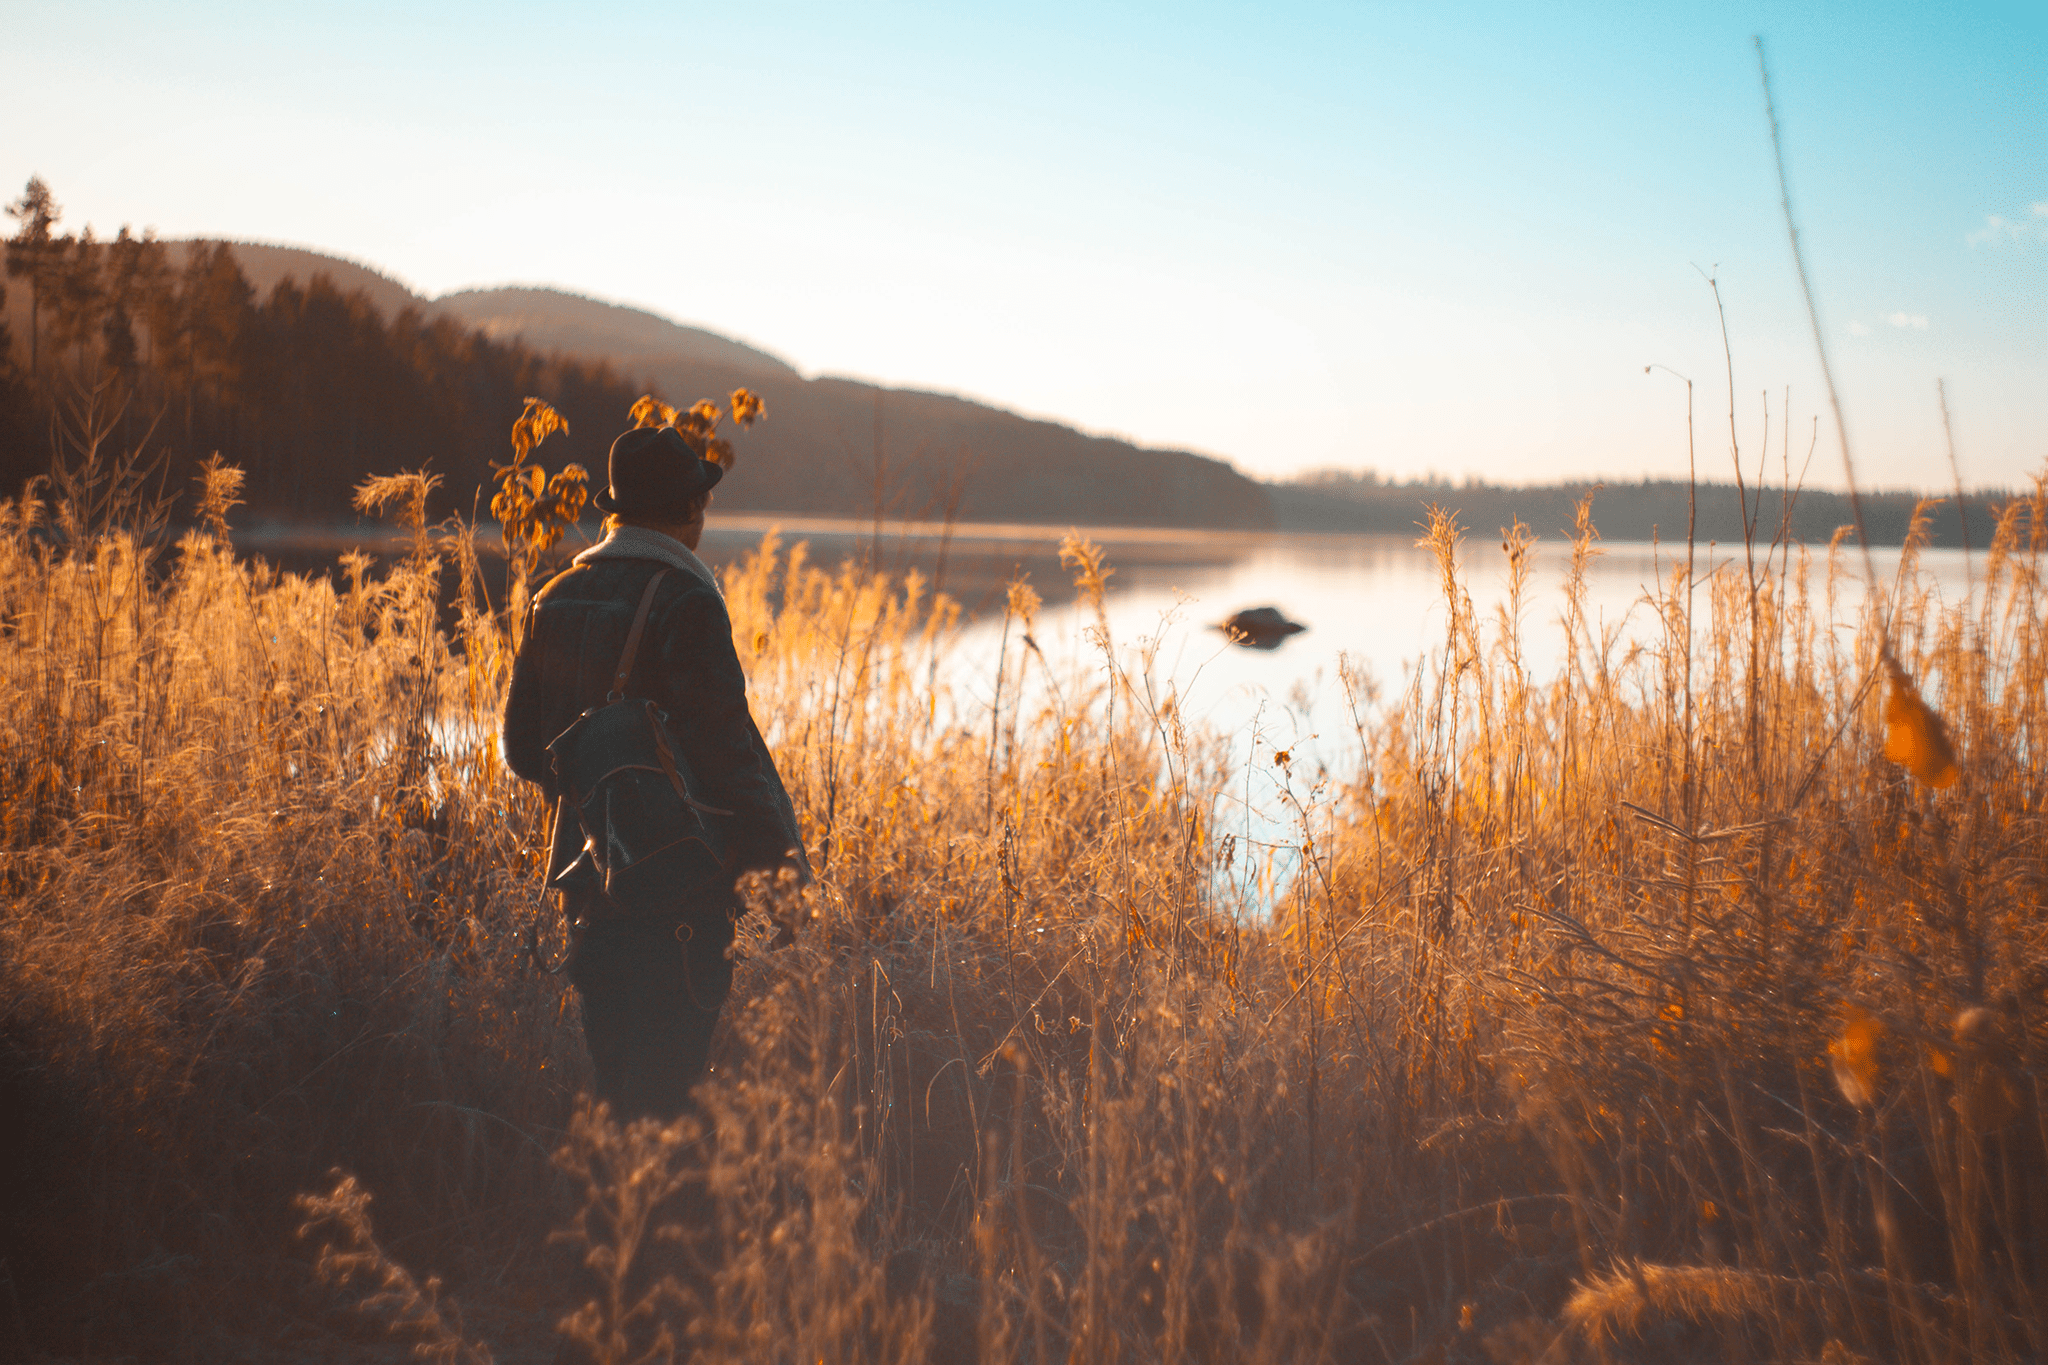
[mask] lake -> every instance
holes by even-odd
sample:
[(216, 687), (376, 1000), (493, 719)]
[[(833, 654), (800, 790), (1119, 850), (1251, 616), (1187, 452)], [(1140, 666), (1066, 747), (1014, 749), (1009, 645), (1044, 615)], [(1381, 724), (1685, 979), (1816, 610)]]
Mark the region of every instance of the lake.
[[(1284, 880), (1300, 836), (1280, 782), (1312, 783), (1322, 772), (1341, 779), (1355, 771), (1358, 749), (1339, 669), (1342, 660), (1378, 685), (1383, 702), (1397, 700), (1420, 662), (1443, 645), (1447, 615), (1434, 557), (1408, 536), (1079, 528), (1105, 550), (1112, 575), (1104, 607), (1120, 668), (1137, 675), (1149, 650), (1154, 697), (1172, 692), (1187, 724), (1225, 735), (1238, 773), (1216, 828), (1265, 853), (1250, 899), (1264, 903)], [(963, 605), (963, 626), (949, 653), (945, 678), (966, 723), (985, 725), (1003, 634), (1005, 585), (1021, 573), (1045, 599), (1034, 634), (1065, 694), (1103, 674), (1104, 656), (1085, 633), (1094, 623), (1058, 558), (1061, 527), (932, 524), (713, 514), (699, 551), (714, 567), (736, 563), (774, 529), (786, 549), (805, 541), (812, 562), (831, 567), (851, 557), (898, 575), (912, 569)], [(1586, 609), (1598, 636), (1614, 631), (1620, 644), (1656, 642), (1661, 632), (1647, 599), (1655, 582), (1668, 582), (1685, 547), (1602, 541), (1587, 574)], [(1562, 615), (1569, 544), (1559, 535), (1535, 543), (1521, 619), (1525, 661), (1537, 680), (1555, 677), (1566, 656)], [(237, 533), (237, 544), (300, 571), (331, 571), (340, 551), (357, 545), (386, 559), (403, 553), (402, 541), (380, 525), (308, 533), (302, 528)], [(1471, 534), (1460, 549), (1460, 577), (1490, 642), (1507, 592), (1507, 561), (1497, 536)], [(1265, 605), (1308, 627), (1269, 652), (1232, 646), (1213, 625), (1240, 609)], [(1961, 600), (1967, 579), (1960, 550), (1929, 550), (1921, 555), (1921, 581), (1947, 602)], [(1705, 620), (1710, 573), (1741, 565), (1742, 549), (1701, 545), (1696, 555), (1697, 614)], [(1861, 592), (1853, 582), (1843, 585), (1840, 631), (1846, 645)], [(1889, 547), (1872, 555), (1880, 575), (1895, 573), (1899, 551)], [(1861, 556), (1845, 551), (1843, 571), (1859, 574)], [(1292, 755), (1284, 774), (1271, 761), (1275, 749)], [(1014, 665), (1021, 644), (1014, 629), (1007, 647)], [(1816, 581), (1824, 568), (1824, 546), (1813, 554)], [(1032, 686), (1043, 686), (1044, 670), (1033, 670)]]
[[(1161, 695), (1171, 685), (1185, 717), (1249, 743), (1254, 727), (1272, 746), (1305, 751), (1340, 767), (1348, 721), (1338, 677), (1339, 659), (1347, 659), (1392, 698), (1431, 649), (1443, 646), (1446, 611), (1433, 556), (1406, 536), (1081, 527), (1079, 532), (1103, 547), (1113, 573), (1105, 606), (1122, 667), (1136, 669), (1141, 645), (1154, 647), (1153, 675)], [(964, 606), (964, 625), (952, 653), (952, 685), (964, 700), (986, 704), (991, 694), (1007, 582), (1021, 573), (1045, 600), (1035, 637), (1056, 670), (1101, 669), (1101, 655), (1082, 635), (1091, 623), (1057, 554), (1064, 528), (1020, 525), (910, 523), (749, 515), (718, 516), (715, 510), (700, 551), (715, 567), (737, 562), (774, 529), (785, 546), (808, 542), (812, 562), (830, 566), (852, 557), (898, 574), (914, 569)], [(1623, 641), (1650, 642), (1658, 631), (1645, 595), (1676, 566), (1671, 545), (1600, 541), (1587, 578), (1587, 611), (1599, 633), (1616, 627)], [(284, 527), (238, 530), (236, 544), (295, 571), (332, 572), (339, 552), (357, 545), (385, 560), (403, 553), (403, 539), (381, 524), (313, 530)], [(1522, 617), (1525, 658), (1538, 678), (1554, 676), (1564, 658), (1563, 591), (1570, 545), (1557, 535), (1536, 543)], [(1490, 635), (1507, 590), (1506, 558), (1495, 535), (1470, 534), (1460, 550), (1460, 577)], [(1270, 605), (1308, 628), (1268, 653), (1230, 645), (1213, 625), (1242, 608)], [(1966, 580), (1963, 552), (1941, 548), (1921, 553), (1921, 578), (1948, 602), (1961, 599)], [(1706, 613), (1705, 579), (1715, 565), (1741, 564), (1741, 548), (1700, 546), (1696, 558), (1700, 615)], [(1873, 553), (1879, 574), (1894, 573), (1899, 551), (1882, 547)], [(1858, 572), (1861, 557), (1845, 551), (1844, 570)], [(1845, 588), (1845, 607), (1861, 596)]]
[[(1348, 723), (1337, 670), (1345, 657), (1392, 696), (1428, 651), (1443, 646), (1446, 612), (1435, 559), (1411, 537), (1268, 532), (1208, 532), (1081, 528), (1102, 547), (1113, 570), (1105, 609), (1123, 666), (1135, 669), (1139, 647), (1151, 643), (1160, 690), (1173, 685), (1185, 717), (1248, 740), (1254, 724), (1272, 745), (1338, 759)], [(701, 549), (714, 564), (735, 561), (775, 527), (787, 545), (806, 540), (814, 562), (835, 563), (851, 554), (898, 572), (914, 567), (964, 604), (968, 619), (954, 653), (954, 684), (987, 701), (1001, 635), (1003, 584), (1021, 572), (1046, 599), (1036, 639), (1056, 668), (1101, 667), (1101, 655), (1082, 635), (1091, 620), (1057, 558), (1061, 529), (1029, 526), (965, 526), (883, 523), (879, 539), (868, 522), (737, 516), (713, 521)], [(1659, 630), (1645, 598), (1658, 580), (1668, 581), (1685, 547), (1599, 542), (1587, 576), (1586, 609), (1598, 633), (1617, 628), (1623, 641), (1649, 642)], [(1554, 676), (1566, 657), (1562, 616), (1569, 544), (1557, 536), (1536, 542), (1522, 616), (1525, 657), (1537, 678)], [(1507, 559), (1496, 536), (1468, 535), (1460, 552), (1461, 579), (1490, 635), (1507, 593)], [(1231, 645), (1212, 625), (1242, 608), (1270, 605), (1309, 628), (1268, 653)], [(1966, 579), (1960, 550), (1930, 550), (1921, 555), (1922, 574), (1947, 601), (1960, 600)], [(1697, 614), (1707, 612), (1706, 577), (1715, 565), (1741, 567), (1742, 549), (1701, 545), (1696, 553)], [(1898, 550), (1873, 552), (1880, 574), (1896, 572)], [(1845, 552), (1844, 570), (1860, 572), (1860, 557)], [(1861, 597), (1845, 588), (1845, 607)], [(1816, 575), (1826, 553), (1814, 552)]]
[[(1149, 648), (1156, 696), (1173, 690), (1185, 720), (1228, 736), (1234, 767), (1242, 774), (1216, 818), (1245, 848), (1264, 851), (1249, 898), (1267, 904), (1293, 864), (1301, 833), (1281, 781), (1293, 779), (1297, 796), (1322, 773), (1340, 779), (1356, 771), (1358, 746), (1339, 670), (1340, 659), (1378, 684), (1383, 702), (1395, 701), (1429, 651), (1442, 649), (1447, 615), (1434, 556), (1409, 537), (1082, 528), (1115, 570), (1104, 605), (1119, 664), (1135, 675)], [(1003, 636), (1004, 583), (1021, 572), (1046, 599), (1034, 636), (1062, 680), (1103, 675), (1103, 655), (1085, 634), (1094, 621), (1058, 562), (1059, 529), (1037, 527), (940, 527), (867, 523), (731, 517), (708, 527), (702, 551), (714, 563), (730, 563), (754, 548), (772, 526), (788, 545), (808, 541), (813, 562), (836, 563), (850, 555), (898, 572), (913, 566), (963, 603), (968, 615), (946, 670), (957, 699), (986, 716)], [(1601, 542), (1587, 574), (1586, 610), (1598, 636), (1614, 630), (1620, 644), (1656, 642), (1661, 631), (1646, 598), (1684, 559), (1684, 546)], [(1570, 544), (1559, 536), (1536, 543), (1521, 617), (1525, 659), (1535, 679), (1554, 678), (1565, 659), (1564, 592)], [(1490, 642), (1507, 595), (1507, 560), (1497, 536), (1468, 535), (1460, 552), (1460, 577)], [(1308, 628), (1269, 652), (1231, 645), (1213, 625), (1239, 609), (1269, 604)], [(1961, 600), (1967, 579), (1961, 551), (1936, 549), (1921, 555), (1921, 580), (1948, 601)], [(1742, 549), (1701, 545), (1695, 557), (1696, 615), (1704, 622), (1710, 606), (1706, 580), (1715, 567), (1741, 572)], [(1853, 582), (1842, 586), (1841, 639), (1847, 645), (1862, 592)], [(1888, 577), (1896, 571), (1899, 551), (1874, 550), (1875, 569)], [(1826, 550), (1812, 553), (1817, 602)], [(1292, 762), (1284, 774), (1271, 762), (1274, 750), (1288, 750)], [(1862, 557), (1845, 551), (1842, 569), (1859, 575)], [(1014, 628), (1008, 645), (1013, 663), (1019, 646)]]

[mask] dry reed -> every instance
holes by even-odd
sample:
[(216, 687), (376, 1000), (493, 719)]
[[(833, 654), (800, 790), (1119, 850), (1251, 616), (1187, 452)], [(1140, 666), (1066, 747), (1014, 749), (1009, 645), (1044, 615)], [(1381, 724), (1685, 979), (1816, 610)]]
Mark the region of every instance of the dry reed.
[[(1519, 641), (1529, 535), (1505, 534), (1515, 602), (1489, 625), (1469, 605), (1454, 520), (1429, 527), (1452, 607), (1444, 646), (1389, 704), (1355, 673), (1356, 773), (1299, 799), (1298, 871), (1268, 912), (1245, 898), (1216, 811), (1233, 774), (1224, 738), (1194, 732), (1098, 619), (1094, 654), (1056, 670), (1035, 647), (1003, 651), (990, 706), (957, 693), (944, 659), (957, 608), (916, 580), (816, 567), (772, 539), (725, 577), (736, 645), (822, 874), (808, 897), (762, 889), (805, 933), (779, 953), (753, 928), (705, 1097), (713, 1134), (701, 1144), (572, 1112), (585, 1079), (569, 996), (523, 960), (541, 832), (533, 795), (505, 773), (490, 741), (511, 647), (505, 622), (480, 604), (470, 534), (438, 538), (415, 512), (413, 555), (380, 578), (351, 558), (338, 585), (235, 560), (222, 539), (233, 481), (216, 469), (202, 526), (165, 551), (129, 527), (17, 501), (0, 515), (0, 1002), (9, 1157), (39, 1172), (4, 1252), (15, 1282), (35, 1278), (22, 1332), (55, 1350), (91, 1331), (202, 1356), (222, 1321), (269, 1343), (327, 1302), (305, 1270), (262, 1269), (292, 1231), (291, 1198), (338, 1165), (378, 1195), (382, 1242), (340, 1194), (363, 1265), (424, 1263), (476, 1300), (523, 1296), (567, 1318), (548, 1230), (570, 1225), (599, 1269), (666, 1235), (605, 1173), (644, 1168), (663, 1190), (700, 1182), (713, 1215), (666, 1290), (592, 1298), (573, 1328), (605, 1360), (661, 1346), (656, 1323), (703, 1360), (1268, 1361), (1653, 1357), (2022, 1361), (2048, 1351), (2040, 746), (2048, 737), (2041, 575), (2048, 495), (2008, 506), (1973, 603), (1942, 604), (1906, 564), (1890, 600), (1859, 603), (1837, 563), (1774, 540), (1693, 590), (1680, 569), (1647, 600), (1662, 636), (1641, 647), (1593, 635), (1582, 597), (1594, 534), (1582, 514), (1563, 611), (1574, 649), (1556, 679), (1534, 677)], [(1885, 757), (1884, 644), (1943, 716), (1958, 780), (1928, 789)], [(1029, 642), (1034, 598), (1013, 592), (1011, 630)], [(1084, 596), (1108, 570), (1075, 543)], [(425, 490), (402, 479), (376, 491), (416, 509)]]

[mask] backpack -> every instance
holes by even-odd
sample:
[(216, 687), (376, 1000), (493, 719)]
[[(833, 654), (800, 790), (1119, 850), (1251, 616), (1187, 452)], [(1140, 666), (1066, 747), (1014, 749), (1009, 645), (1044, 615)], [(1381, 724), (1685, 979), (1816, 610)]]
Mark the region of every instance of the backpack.
[[(596, 877), (608, 898), (642, 888), (654, 874), (679, 887), (701, 885), (731, 868), (727, 831), (717, 818), (733, 814), (699, 800), (700, 787), (686, 760), (669, 739), (667, 714), (650, 699), (625, 697), (625, 690), (657, 587), (668, 570), (660, 570), (647, 582), (604, 705), (586, 710), (546, 746), (561, 794), (553, 839), (582, 835), (583, 850), (550, 881), (564, 891)], [(556, 851), (550, 850), (549, 868), (557, 865)]]

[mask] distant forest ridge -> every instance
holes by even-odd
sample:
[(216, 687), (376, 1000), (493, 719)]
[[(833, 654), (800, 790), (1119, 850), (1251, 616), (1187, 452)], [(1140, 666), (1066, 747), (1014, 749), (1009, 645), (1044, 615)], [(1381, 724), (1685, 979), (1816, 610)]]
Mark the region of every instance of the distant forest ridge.
[[(1368, 476), (1322, 472), (1268, 487), (1279, 528), (1300, 531), (1413, 534), (1431, 504), (1456, 513), (1461, 526), (1482, 537), (1520, 522), (1545, 539), (1571, 533), (1579, 501), (1592, 494), (1592, 524), (1607, 541), (1685, 541), (1690, 497), (1694, 539), (1735, 545), (1745, 538), (1745, 505), (1749, 532), (1767, 543), (1784, 531), (1792, 541), (1824, 545), (1841, 529), (1854, 527), (1856, 513), (1846, 492), (1809, 488), (1788, 491), (1777, 483), (1739, 489), (1733, 482), (1702, 482), (1693, 488), (1678, 480), (1582, 481), (1548, 485), (1510, 486), (1485, 483), (1385, 483)], [(1862, 494), (1865, 529), (1874, 545), (1902, 545), (1917, 510), (1924, 516), (1928, 543), (1946, 547), (1987, 546), (2002, 508), (2020, 495), (2008, 490), (1967, 490), (1963, 498), (1966, 518), (1958, 518), (1956, 497), (1884, 489)]]
[(329, 523), (352, 518), (351, 491), (369, 475), (423, 467), (443, 477), (435, 514), (469, 510), (495, 459), (509, 455), (506, 433), (526, 394), (545, 394), (570, 420), (573, 433), (544, 447), (547, 463), (603, 460), (601, 434), (618, 425), (641, 388), (608, 365), (546, 355), (517, 342), (498, 342), (457, 322), (410, 308), (388, 318), (364, 291), (341, 291), (328, 275), (283, 279), (259, 293), (230, 248), (220, 243), (173, 244), (125, 237), (111, 242), (67, 241), (8, 245), (4, 320), (11, 363), (0, 381), (0, 496), (10, 496), (52, 464), (53, 430), (70, 458), (87, 425), (99, 424), (107, 448), (162, 453), (166, 488), (185, 489), (202, 459), (216, 451), (246, 471), (247, 517)]
[[(162, 449), (175, 488), (214, 450), (248, 471), (249, 515), (286, 522), (329, 523), (350, 517), (350, 491), (367, 476), (423, 466), (443, 478), (436, 514), (472, 509), (527, 394), (547, 398), (571, 423), (537, 452), (547, 469), (577, 461), (601, 478), (608, 444), (641, 392), (683, 404), (745, 385), (766, 398), (768, 419), (739, 439), (736, 474), (719, 489), (726, 511), (961, 521), (1411, 534), (1434, 503), (1483, 536), (1520, 520), (1545, 537), (1568, 529), (1586, 484), (1520, 487), (1383, 482), (1370, 475), (1327, 474), (1260, 484), (1216, 458), (1100, 437), (957, 397), (802, 375), (785, 360), (757, 347), (635, 309), (532, 286), (467, 291), (429, 300), (367, 266), (304, 249), (256, 244), (63, 234), (31, 210), (17, 213), (0, 280), (0, 498), (50, 467), (53, 429), (75, 428), (79, 395), (98, 390), (112, 446)], [(1610, 484), (1595, 495), (1593, 522), (1609, 540), (1684, 539), (1688, 489), (1682, 482)], [(1776, 488), (1752, 497), (1752, 521), (1766, 539), (1785, 521), (1795, 539), (1823, 543), (1854, 519), (1845, 495), (1806, 489), (1788, 504)], [(1741, 540), (1744, 518), (1734, 485), (1711, 482), (1696, 489), (1698, 540)], [(1875, 543), (1900, 543), (1918, 499), (1886, 491), (1865, 496), (1865, 523)], [(1966, 498), (1970, 543), (1986, 543), (2002, 492)], [(1932, 512), (1933, 543), (1963, 543), (1953, 498)]]
[(738, 462), (717, 500), (728, 511), (1260, 530), (1275, 524), (1266, 488), (1217, 459), (1094, 436), (959, 398), (802, 375), (770, 353), (643, 312), (547, 290), (508, 288), (424, 299), (369, 268), (296, 249), (208, 241), (170, 243), (124, 234), (110, 242), (30, 230), (25, 221), (7, 245), (0, 385), (0, 497), (49, 467), (52, 422), (73, 427), (78, 394), (96, 390), (119, 416), (108, 435), (116, 448), (144, 443), (168, 453), (167, 473), (175, 487), (213, 450), (248, 471), (249, 516), (322, 523), (350, 517), (349, 492), (368, 475), (424, 466), (444, 479), (435, 512), (468, 511), (509, 449), (507, 434), (526, 394), (548, 399), (571, 424), (536, 453), (547, 469), (578, 461), (602, 479), (606, 449), (642, 392), (682, 405), (745, 385), (765, 397), (768, 418), (736, 441)]

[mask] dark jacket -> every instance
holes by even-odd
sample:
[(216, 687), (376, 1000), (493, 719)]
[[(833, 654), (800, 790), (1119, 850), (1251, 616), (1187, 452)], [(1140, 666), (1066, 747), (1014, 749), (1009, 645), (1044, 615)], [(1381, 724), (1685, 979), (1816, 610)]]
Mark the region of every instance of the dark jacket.
[(792, 805), (747, 705), (745, 678), (732, 643), (730, 622), (720, 593), (690, 571), (652, 559), (624, 557), (615, 537), (551, 580), (537, 596), (515, 665), (504, 718), (503, 753), (513, 773), (542, 786), (552, 807), (558, 793), (546, 746), (586, 709), (604, 704), (637, 606), (650, 577), (666, 567), (668, 571), (656, 592), (626, 692), (627, 697), (652, 699), (669, 717), (669, 733), (701, 784), (706, 803), (734, 812), (725, 824), (734, 856), (733, 875), (793, 863), (807, 880), (809, 871)]

